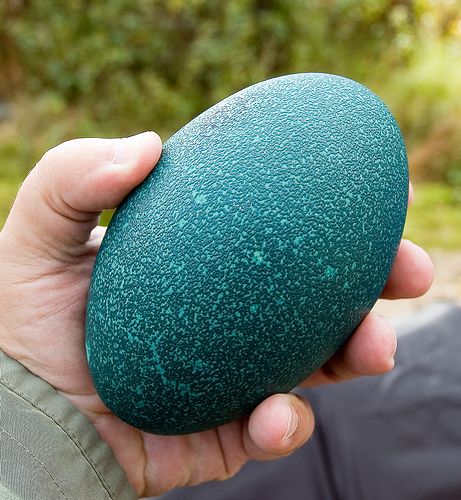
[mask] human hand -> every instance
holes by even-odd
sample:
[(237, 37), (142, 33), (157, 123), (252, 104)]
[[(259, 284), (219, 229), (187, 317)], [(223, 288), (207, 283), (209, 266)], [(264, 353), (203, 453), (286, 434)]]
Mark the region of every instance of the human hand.
[[(268, 460), (287, 455), (302, 445), (313, 432), (314, 418), (309, 404), (293, 394), (272, 395), (257, 407), (249, 418), (227, 424), (216, 429), (185, 436), (159, 436), (141, 432), (120, 420), (107, 409), (95, 391), (86, 362), (84, 346), (84, 326), (86, 299), (93, 265), (105, 229), (98, 225), (100, 210), (115, 207), (152, 170), (161, 153), (161, 141), (155, 133), (145, 133), (126, 139), (79, 139), (62, 144), (46, 153), (22, 185), (0, 237), (0, 348), (53, 386), (87, 416), (111, 448), (117, 460), (125, 470), (129, 481), (140, 496), (155, 495), (173, 488), (233, 476), (248, 459)], [(382, 318), (370, 312), (344, 347), (327, 363), (303, 383), (308, 386), (365, 375), (384, 373), (392, 368), (396, 339), (393, 328)], [(424, 293), (432, 280), (432, 266), (427, 253), (409, 242), (403, 240), (383, 296), (390, 298), (414, 297)]]

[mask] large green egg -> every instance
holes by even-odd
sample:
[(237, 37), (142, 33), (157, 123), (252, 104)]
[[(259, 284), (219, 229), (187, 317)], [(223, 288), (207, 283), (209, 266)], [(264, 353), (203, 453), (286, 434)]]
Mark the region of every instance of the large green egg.
[(402, 233), (407, 206), (408, 180), (406, 152), (398, 126), (383, 102), (367, 88), (346, 78), (324, 74), (294, 74), (261, 82), (230, 96), (191, 121), (166, 142), (160, 162), (146, 180), (128, 196), (115, 213), (97, 257), (88, 299), (86, 344), (88, 360), (96, 388), (106, 405), (120, 418), (145, 431), (163, 434), (181, 434), (208, 429), (249, 414), (255, 406), (270, 394), (289, 391), (331, 357), (348, 338), (375, 303), (386, 282)]

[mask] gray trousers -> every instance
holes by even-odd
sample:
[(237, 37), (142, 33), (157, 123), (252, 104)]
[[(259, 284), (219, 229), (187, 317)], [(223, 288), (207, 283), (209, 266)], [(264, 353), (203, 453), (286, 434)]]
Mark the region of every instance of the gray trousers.
[(440, 305), (432, 307), (397, 329), (399, 336), (399, 344), (394, 371), (383, 376), (363, 378), (341, 384), (299, 391), (312, 402), (316, 417), (316, 429), (310, 441), (290, 457), (267, 463), (250, 462), (233, 478), (224, 482), (212, 482), (201, 486), (179, 489), (162, 496), (162, 500), (302, 500), (461, 500), (461, 308), (449, 305)]

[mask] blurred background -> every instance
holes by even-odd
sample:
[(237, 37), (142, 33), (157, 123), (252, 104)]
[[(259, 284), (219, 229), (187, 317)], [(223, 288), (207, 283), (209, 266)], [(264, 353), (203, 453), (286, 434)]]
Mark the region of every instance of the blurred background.
[[(270, 77), (293, 72), (328, 72), (346, 76), (367, 85), (386, 102), (401, 126), (407, 145), (416, 197), (408, 218), (405, 235), (426, 248), (436, 263), (437, 275), (434, 287), (426, 298), (404, 305), (406, 311), (419, 307), (430, 301), (445, 299), (461, 302), (461, 0), (237, 0), (226, 2), (214, 0), (0, 0), (0, 228), (3, 224), (20, 183), (45, 150), (67, 139), (80, 136), (125, 136), (147, 129), (156, 130), (165, 139), (199, 113), (226, 96), (248, 85)], [(382, 311), (398, 314), (400, 304), (379, 304)]]

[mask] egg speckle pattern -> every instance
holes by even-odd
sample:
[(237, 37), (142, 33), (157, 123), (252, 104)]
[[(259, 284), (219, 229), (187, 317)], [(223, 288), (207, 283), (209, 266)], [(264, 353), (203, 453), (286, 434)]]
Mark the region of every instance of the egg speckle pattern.
[(249, 414), (269, 394), (288, 391), (333, 356), (373, 306), (386, 282), (402, 233), (407, 207), (408, 181), (406, 152), (398, 126), (383, 102), (364, 86), (345, 78), (326, 74), (295, 74), (264, 81), (230, 96), (191, 121), (165, 143), (160, 162), (146, 180), (128, 196), (115, 213), (96, 259), (88, 300), (86, 328), (87, 357), (96, 388), (106, 405), (120, 418), (145, 431), (163, 434), (181, 434), (208, 429)]

